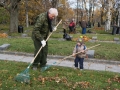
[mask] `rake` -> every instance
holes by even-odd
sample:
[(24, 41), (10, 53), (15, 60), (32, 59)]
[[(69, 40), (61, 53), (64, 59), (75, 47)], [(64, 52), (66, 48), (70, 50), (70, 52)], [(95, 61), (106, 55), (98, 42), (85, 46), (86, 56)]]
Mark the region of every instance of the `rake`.
[[(43, 47), (41, 46), (39, 50), (31, 62), (25, 70), (19, 74), (18, 73), (14, 79), (16, 81), (23, 83), (30, 83), (30, 78), (29, 69), (32, 64), (39, 53)], [(52, 34), (52, 31), (47, 38), (46, 41), (47, 41)], [(62, 20), (60, 20), (60, 22), (56, 25), (56, 29), (57, 28), (59, 24), (60, 24)]]
[[(47, 66), (41, 68), (41, 70), (42, 72), (46, 70), (52, 66), (52, 65), (56, 64), (58, 65), (59, 64), (64, 60), (68, 58), (73, 56), (74, 55), (71, 55), (67, 56), (62, 59), (58, 60), (58, 62), (55, 62), (51, 65), (47, 65)], [(86, 50), (88, 50), (95, 47), (101, 45), (99, 44), (96, 45), (91, 47)], [(82, 52), (78, 52), (76, 53), (75, 54), (75, 55), (80, 53)]]

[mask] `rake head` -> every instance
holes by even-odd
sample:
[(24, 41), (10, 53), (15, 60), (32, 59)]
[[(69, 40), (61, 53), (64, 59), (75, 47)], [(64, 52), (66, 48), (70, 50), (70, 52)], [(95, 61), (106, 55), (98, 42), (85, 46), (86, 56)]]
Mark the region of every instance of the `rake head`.
[(29, 73), (29, 68), (26, 69), (26, 70), (19, 74), (16, 74), (18, 75), (14, 78), (16, 82), (17, 81), (23, 83), (30, 83), (30, 77), (28, 71)]
[(46, 70), (52, 66), (53, 65), (47, 65), (41, 68), (41, 72), (42, 72)]
[(48, 65), (47, 65), (41, 68), (41, 72), (45, 71), (46, 70), (52, 66), (53, 65), (57, 63), (57, 62), (52, 63), (54, 64)]

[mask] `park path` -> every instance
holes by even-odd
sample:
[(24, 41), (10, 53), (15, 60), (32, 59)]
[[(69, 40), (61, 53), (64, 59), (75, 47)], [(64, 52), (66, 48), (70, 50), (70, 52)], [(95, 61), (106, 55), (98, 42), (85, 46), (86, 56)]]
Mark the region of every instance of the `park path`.
[[(101, 60), (91, 59), (93, 58), (89, 59), (91, 58), (87, 59), (85, 59), (84, 64), (84, 69), (94, 70), (105, 71), (116, 72), (120, 73), (120, 63), (119, 61), (115, 61)], [(32, 54), (20, 54), (11, 52), (11, 54), (9, 53), (0, 53), (0, 60), (7, 60), (12, 61), (25, 62), (30, 63), (33, 59), (34, 58)], [(69, 58), (65, 60), (64, 60), (60, 63), (57, 65), (58, 64), (53, 64), (54, 62), (58, 62), (60, 60), (64, 58), (64, 56), (60, 56), (48, 55), (47, 62), (48, 60), (47, 64), (50, 65), (52, 64), (53, 65), (68, 67), (69, 67), (73, 68), (74, 60), (74, 58)]]

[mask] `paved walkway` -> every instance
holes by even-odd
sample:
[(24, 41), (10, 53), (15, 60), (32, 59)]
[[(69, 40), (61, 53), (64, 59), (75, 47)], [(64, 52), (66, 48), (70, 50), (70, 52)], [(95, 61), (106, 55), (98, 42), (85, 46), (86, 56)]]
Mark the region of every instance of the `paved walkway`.
[[(101, 60), (91, 59), (85, 59), (84, 64), (84, 69), (94, 70), (107, 71), (116, 72), (120, 73), (120, 62), (116, 61)], [(10, 52), (12, 53), (6, 52), (8, 53), (4, 52), (5, 53), (1, 52), (3, 53), (0, 52), (0, 60), (6, 60), (15, 61), (26, 62), (28, 63), (32, 61), (34, 57), (33, 56), (32, 54), (19, 53), (15, 52)], [(52, 63), (57, 62), (62, 59), (66, 57), (60, 56), (52, 56), (48, 55), (48, 63), (46, 64), (50, 65), (48, 64), (52, 65), (50, 64), (57, 65)], [(73, 63), (74, 58), (72, 56), (71, 58), (67, 58), (69, 59), (63, 61), (59, 64), (58, 65), (58, 66), (73, 67), (74, 61)]]

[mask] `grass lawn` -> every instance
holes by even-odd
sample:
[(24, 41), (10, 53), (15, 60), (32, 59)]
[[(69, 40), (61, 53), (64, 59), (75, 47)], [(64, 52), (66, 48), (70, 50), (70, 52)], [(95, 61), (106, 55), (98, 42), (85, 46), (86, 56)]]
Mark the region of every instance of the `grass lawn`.
[(99, 71), (85, 70), (81, 71), (79, 70), (75, 70), (72, 68), (63, 67), (59, 67), (53, 66), (46, 70), (47, 71), (41, 72), (38, 70), (39, 71), (33, 71), (31, 68), (29, 72), (28, 72), (30, 75), (30, 83), (28, 84), (18, 82), (14, 81), (14, 79), (16, 76), (16, 75), (20, 73), (26, 69), (28, 65), (28, 63), (19, 62), (7, 61), (0, 60), (1, 65), (0, 66), (0, 90), (120, 90), (119, 83), (120, 85), (120, 74), (118, 73), (114, 73), (106, 71)]
[[(53, 66), (43, 72), (30, 70), (29, 72), (30, 76), (30, 84), (27, 84), (14, 81), (14, 77), (26, 69), (28, 65), (28, 63), (0, 60), (1, 65), (0, 66), (0, 90), (120, 90), (120, 74), (106, 71), (100, 71), (84, 70), (82, 71), (78, 70), (74, 70), (73, 68)], [(48, 42), (49, 44), (49, 54), (52, 55), (61, 55), (65, 56), (73, 54), (72, 53), (72, 51), (76, 43), (75, 41), (63, 41), (59, 39), (63, 37), (63, 35), (62, 28), (59, 27), (57, 31), (53, 33)], [(93, 48), (95, 51), (95, 56), (94, 58), (110, 60), (114, 60), (119, 61), (120, 55), (120, 51), (119, 53), (120, 48), (120, 44), (115, 43), (97, 42), (92, 42), (94, 43), (89, 42), (85, 42), (85, 43), (88, 48), (97, 44), (101, 44), (100, 46)], [(8, 43), (12, 46), (6, 50), (9, 51), (16, 51), (20, 52), (33, 53), (34, 51), (33, 41), (29, 38), (21, 38), (21, 33), (13, 33), (11, 34), (12, 38), (0, 38), (0, 45), (5, 44), (3, 43)], [(92, 36), (97, 36), (98, 40), (105, 41), (113, 41), (114, 37), (120, 38), (120, 35), (112, 35), (109, 33), (105, 32), (102, 30), (96, 30), (96, 28), (92, 28), (95, 33), (96, 31), (96, 34), (84, 34), (90, 38), (94, 37)], [(80, 36), (80, 34), (81, 30), (78, 26), (77, 30), (78, 34), (70, 34), (75, 38), (81, 37)], [(30, 35), (31, 37), (31, 28), (25, 28), (25, 33), (27, 33), (29, 37)], [(9, 27), (3, 27), (2, 32), (7, 28)]]
[[(95, 45), (100, 44), (101, 44), (101, 45), (92, 49), (93, 50), (95, 50), (95, 53), (94, 58), (102, 59), (111, 60), (115, 60), (119, 61), (120, 59), (120, 51), (119, 53), (120, 48), (120, 44), (113, 43), (97, 42), (92, 43), (90, 42), (85, 42), (85, 43), (88, 48)], [(9, 43), (11, 45), (10, 48), (7, 49), (7, 51), (14, 51), (21, 52), (32, 53), (34, 52), (34, 48), (32, 39), (30, 38), (0, 38), (0, 45), (2, 45), (4, 43)], [(67, 56), (71, 55), (74, 47), (76, 43), (75, 41), (62, 41), (58, 39), (49, 39), (48, 44), (49, 44), (48, 51), (49, 55), (60, 55)]]

